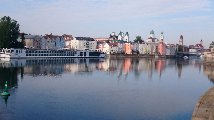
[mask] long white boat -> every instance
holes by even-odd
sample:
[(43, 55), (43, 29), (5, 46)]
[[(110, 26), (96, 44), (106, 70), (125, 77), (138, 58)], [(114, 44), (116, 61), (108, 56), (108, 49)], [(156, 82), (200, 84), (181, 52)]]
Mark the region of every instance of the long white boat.
[(14, 59), (21, 58), (103, 58), (105, 57), (105, 53), (97, 51), (91, 51), (87, 50), (83, 51), (75, 50), (68, 50), (62, 49), (58, 50), (48, 49), (18, 49), (13, 48), (9, 49), (1, 49), (0, 52), (0, 58), (16, 58)]

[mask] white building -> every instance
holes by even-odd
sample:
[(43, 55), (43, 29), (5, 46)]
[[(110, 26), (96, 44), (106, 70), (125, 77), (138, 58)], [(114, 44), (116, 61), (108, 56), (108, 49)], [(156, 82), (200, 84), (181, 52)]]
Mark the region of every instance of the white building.
[(101, 51), (107, 54), (110, 54), (119, 53), (120, 48), (118, 47), (118, 43), (104, 43), (103, 47), (103, 51)]
[(71, 42), (71, 49), (82, 50), (90, 50), (95, 51), (96, 49), (97, 43), (98, 42), (93, 39), (94, 38), (87, 37), (74, 37), (74, 38)]
[(118, 40), (123, 40), (121, 41), (129, 42), (129, 33), (127, 31), (124, 35), (124, 33), (120, 31), (120, 33), (118, 35)]
[(42, 36), (36, 35), (24, 35), (25, 41), (25, 48), (31, 48), (40, 49), (41, 47), (41, 42)]
[(53, 34), (47, 35), (46, 33), (46, 35), (42, 37), (41, 42), (41, 49), (63, 49), (65, 46), (65, 41), (63, 37), (61, 36), (51, 35)]
[(139, 55), (140, 54), (147, 54), (147, 44), (143, 43), (139, 43), (138, 46)]
[(103, 52), (107, 54), (110, 54), (110, 47), (109, 43), (104, 43), (103, 46)]
[(175, 55), (176, 49), (175, 45), (167, 44), (166, 47), (166, 55)]
[(159, 39), (155, 38), (155, 34), (153, 30), (149, 32), (151, 33), (150, 34), (149, 37), (146, 42), (149, 43), (154, 43), (159, 41), (157, 40)]
[(67, 49), (71, 49), (71, 42), (73, 39), (72, 35), (67, 35), (65, 34), (61, 36), (64, 38), (65, 42), (65, 48)]

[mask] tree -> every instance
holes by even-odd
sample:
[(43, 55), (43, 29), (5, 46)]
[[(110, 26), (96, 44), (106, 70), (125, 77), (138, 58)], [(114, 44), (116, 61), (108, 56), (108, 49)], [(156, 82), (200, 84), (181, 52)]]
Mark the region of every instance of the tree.
[(143, 42), (142, 38), (140, 37), (142, 36), (136, 36), (136, 40), (135, 38), (134, 42), (139, 43)]
[(0, 19), (0, 48), (20, 48), (24, 47), (23, 43), (22, 42), (18, 42), (17, 39), (19, 36), (19, 31), (20, 33), (19, 26), (19, 25), (16, 20), (11, 19), (9, 16), (5, 16)]

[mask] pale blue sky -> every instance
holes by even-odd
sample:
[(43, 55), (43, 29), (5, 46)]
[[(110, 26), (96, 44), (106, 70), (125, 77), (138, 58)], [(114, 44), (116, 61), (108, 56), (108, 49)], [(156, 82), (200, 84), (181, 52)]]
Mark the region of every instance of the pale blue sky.
[(152, 29), (155, 31), (156, 38), (160, 36), (160, 32), (164, 32), (166, 43), (177, 43), (180, 35), (184, 35), (184, 43), (188, 45), (198, 43), (202, 38), (207, 47), (214, 39), (214, 0), (0, 0), (0, 17), (5, 16), (9, 16), (18, 21), (20, 25), (21, 32), (43, 35), (47, 33), (51, 33), (60, 35), (63, 34), (71, 34), (75, 36), (105, 37), (108, 37), (111, 32), (119, 33), (120, 30), (126, 32), (128, 31), (132, 40), (138, 35), (141, 35), (144, 40), (148, 39), (149, 33)]

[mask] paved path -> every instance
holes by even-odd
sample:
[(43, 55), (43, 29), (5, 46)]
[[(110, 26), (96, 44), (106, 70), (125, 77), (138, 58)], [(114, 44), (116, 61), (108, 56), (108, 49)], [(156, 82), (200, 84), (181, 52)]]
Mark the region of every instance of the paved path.
[(214, 120), (214, 87), (213, 87), (209, 89), (199, 100), (195, 107), (194, 111), (192, 115), (192, 120)]

